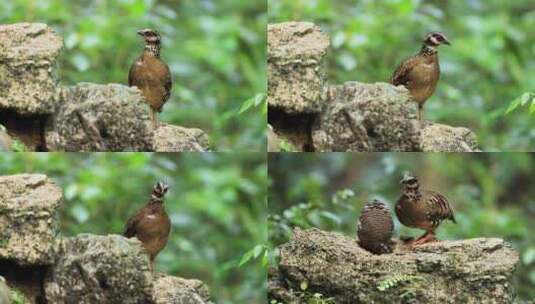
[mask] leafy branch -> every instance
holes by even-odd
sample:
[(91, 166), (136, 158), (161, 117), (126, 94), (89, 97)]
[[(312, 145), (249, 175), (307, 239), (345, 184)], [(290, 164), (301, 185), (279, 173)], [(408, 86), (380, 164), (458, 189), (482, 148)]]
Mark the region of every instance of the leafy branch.
[(529, 104), (529, 114), (535, 115), (535, 92), (526, 92), (512, 101), (511, 102), (505, 113), (505, 115), (509, 114), (515, 110), (520, 107), (528, 106)]
[(243, 255), (237, 267), (241, 267), (249, 262), (257, 259), (261, 257), (262, 257), (261, 264), (262, 262), (262, 266), (267, 267), (269, 259), (268, 257), (269, 249), (267, 245), (263, 244), (258, 244), (260, 245), (257, 245), (253, 248), (245, 253)]
[(267, 113), (267, 97), (265, 93), (259, 93), (244, 102), (243, 102), (239, 110), (238, 109), (238, 114), (242, 114), (248, 111), (253, 108), (258, 108), (256, 107), (262, 106), (262, 112), (263, 114)]

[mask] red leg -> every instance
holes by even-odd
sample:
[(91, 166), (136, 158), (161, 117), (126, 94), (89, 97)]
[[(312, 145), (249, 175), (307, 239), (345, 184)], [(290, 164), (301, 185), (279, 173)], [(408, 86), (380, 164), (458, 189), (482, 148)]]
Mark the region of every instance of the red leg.
[(411, 246), (414, 246), (424, 244), (430, 242), (436, 241), (436, 239), (435, 232), (432, 230), (428, 231), (426, 231), (426, 233), (419, 238), (413, 242), (412, 242)]

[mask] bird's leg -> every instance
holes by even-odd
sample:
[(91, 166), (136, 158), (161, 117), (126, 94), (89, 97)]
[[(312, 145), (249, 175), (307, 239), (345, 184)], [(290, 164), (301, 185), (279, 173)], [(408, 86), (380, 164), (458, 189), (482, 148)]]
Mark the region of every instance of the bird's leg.
[(150, 111), (150, 118), (153, 129), (156, 129), (158, 126), (156, 115), (156, 112), (151, 106)]
[(422, 104), (418, 104), (418, 120), (421, 126), (422, 122), (422, 114), (423, 106)]
[(154, 273), (154, 263), (155, 257), (152, 255), (150, 255), (150, 266), (149, 266), (151, 273)]
[(435, 232), (432, 230), (427, 230), (426, 233), (419, 238), (413, 242), (412, 241), (411, 246), (421, 245), (422, 244), (430, 242), (436, 241), (436, 239)]

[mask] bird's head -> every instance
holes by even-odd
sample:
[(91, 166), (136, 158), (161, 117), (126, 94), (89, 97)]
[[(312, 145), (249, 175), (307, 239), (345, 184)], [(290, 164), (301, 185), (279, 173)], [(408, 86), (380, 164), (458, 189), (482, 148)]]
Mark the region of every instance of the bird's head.
[(144, 29), (137, 31), (137, 34), (143, 37), (146, 43), (149, 44), (160, 44), (161, 42), (161, 38), (160, 34), (156, 31), (151, 29)]
[(432, 46), (435, 47), (443, 44), (450, 45), (450, 43), (446, 36), (443, 33), (439, 32), (430, 32), (425, 35), (424, 40), (424, 44), (428, 46)]
[(404, 186), (406, 188), (418, 188), (418, 183), (419, 185), (418, 179), (409, 172), (405, 172), (402, 179), (401, 178), (400, 184)]
[(152, 199), (158, 201), (163, 201), (163, 198), (167, 192), (169, 188), (170, 187), (166, 184), (160, 181), (159, 181), (154, 185), (152, 193)]

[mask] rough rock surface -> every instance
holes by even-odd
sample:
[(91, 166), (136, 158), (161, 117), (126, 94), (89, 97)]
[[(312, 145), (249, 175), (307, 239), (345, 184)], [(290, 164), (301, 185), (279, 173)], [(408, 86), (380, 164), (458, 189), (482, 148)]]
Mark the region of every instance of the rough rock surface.
[(424, 152), (479, 152), (476, 136), (470, 129), (462, 127), (453, 127), (441, 124), (427, 124), (421, 131), (421, 150)]
[(62, 39), (49, 27), (45, 24), (39, 23), (20, 23), (8, 25), (0, 25), (0, 108), (14, 109), (17, 113), (26, 115), (33, 114), (48, 114), (53, 112), (56, 101), (56, 89), (57, 79), (54, 74), (54, 67), (58, 56), (62, 48)]
[(10, 303), (10, 291), (5, 282), (5, 280), (1, 275), (0, 277), (0, 304), (5, 304)]
[(359, 247), (355, 239), (336, 233), (327, 232), (316, 229), (304, 230), (296, 229), (292, 240), (280, 248), (280, 262), (278, 268), (270, 271), (268, 288), (269, 298), (290, 303), (301, 303), (309, 296), (319, 292), (324, 298), (331, 298), (337, 303), (513, 303), (514, 291), (511, 281), (513, 273), (518, 262), (518, 253), (507, 243), (501, 239), (493, 238), (483, 238), (453, 241), (444, 241), (422, 245), (411, 251), (399, 244), (393, 254), (374, 255)]
[(198, 280), (191, 280), (175, 277), (163, 275), (155, 279), (154, 284), (154, 300), (156, 304), (199, 304), (210, 303), (210, 297), (208, 289), (204, 283)]
[(5, 132), (5, 128), (1, 125), (0, 126), (0, 152), (6, 152), (11, 151), (12, 147), (12, 141), (10, 136)]
[(318, 151), (419, 151), (420, 130), (412, 112), (413, 108), (409, 103), (409, 92), (403, 87), (396, 87), (385, 83), (369, 84), (354, 82), (349, 82), (343, 85), (329, 87), (327, 97), (329, 101), (312, 130), (312, 137), (314, 148)]
[(209, 150), (209, 140), (207, 135), (202, 130), (194, 128), (187, 128), (166, 124), (162, 124), (154, 131), (153, 146), (153, 150), (159, 152), (203, 152)]
[(148, 118), (149, 109), (138, 89), (116, 84), (102, 85), (86, 83), (82, 83), (75, 86), (63, 89), (61, 93), (61, 103), (54, 116), (50, 118), (46, 125), (45, 134), (47, 149), (55, 151), (152, 151), (152, 132)]
[(57, 257), (54, 267), (50, 268), (45, 278), (44, 289), (48, 303), (152, 303), (152, 289), (153, 285), (152, 276), (149, 267), (148, 257), (138, 239), (128, 239), (118, 235), (99, 236), (87, 234), (82, 234), (73, 238), (65, 238), (58, 241), (56, 247)]
[(280, 152), (280, 149), (279, 144), (280, 146), (280, 141), (277, 135), (274, 131), (272, 126), (269, 124), (268, 123), (267, 138), (267, 144), (268, 152)]
[(268, 25), (268, 103), (270, 107), (277, 107), (288, 113), (318, 113), (321, 109), (322, 95), (326, 79), (325, 71), (322, 67), (324, 58), (330, 43), (329, 37), (321, 31), (319, 27), (309, 22), (288, 22)]
[(57, 215), (59, 206), (62, 199), (62, 191), (49, 179), (45, 175), (37, 174), (22, 174), (9, 176), (0, 176), (0, 259), (15, 261), (19, 266), (40, 265), (47, 265), (53, 263), (53, 247), (58, 228)]

